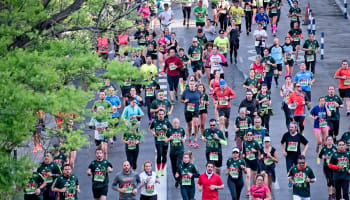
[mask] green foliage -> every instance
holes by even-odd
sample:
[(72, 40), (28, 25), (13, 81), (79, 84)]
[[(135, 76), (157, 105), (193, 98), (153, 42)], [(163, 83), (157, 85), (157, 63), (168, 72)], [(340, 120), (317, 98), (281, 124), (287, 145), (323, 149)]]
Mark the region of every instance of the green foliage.
[(114, 60), (108, 64), (107, 67), (107, 71), (104, 75), (112, 80), (118, 82), (116, 83), (121, 84), (123, 83), (125, 79), (131, 78), (132, 82), (138, 84), (136, 83), (141, 83), (143, 80), (143, 76), (140, 70), (135, 66), (133, 66), (131, 62), (126, 62), (122, 63), (116, 60)]

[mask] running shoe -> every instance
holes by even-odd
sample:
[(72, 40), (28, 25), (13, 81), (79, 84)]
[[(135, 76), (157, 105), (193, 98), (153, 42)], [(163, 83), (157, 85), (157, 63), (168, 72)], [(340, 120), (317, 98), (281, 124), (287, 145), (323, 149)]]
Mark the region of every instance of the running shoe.
[(228, 138), (228, 131), (225, 131), (225, 137)]
[(42, 150), (42, 145), (40, 144), (37, 145), (37, 150), (40, 151)]
[(195, 148), (198, 148), (199, 146), (198, 141), (196, 141), (195, 144)]
[(37, 145), (35, 148), (34, 146), (33, 153), (37, 153), (38, 149), (37, 150)]
[(176, 181), (175, 186), (175, 188), (178, 188), (179, 187), (179, 183), (180, 182)]
[(165, 175), (165, 171), (166, 170), (162, 169), (159, 171), (161, 172), (161, 176), (164, 176)]
[(288, 188), (292, 188), (293, 185), (289, 180), (288, 184)]
[(191, 140), (189, 140), (189, 146), (193, 146), (193, 144)]
[(158, 177), (162, 174), (161, 173), (159, 169), (156, 173), (156, 177)]
[(350, 116), (350, 110), (347, 111), (347, 116)]
[(320, 148), (320, 146), (318, 144), (316, 147), (316, 152), (318, 155)]

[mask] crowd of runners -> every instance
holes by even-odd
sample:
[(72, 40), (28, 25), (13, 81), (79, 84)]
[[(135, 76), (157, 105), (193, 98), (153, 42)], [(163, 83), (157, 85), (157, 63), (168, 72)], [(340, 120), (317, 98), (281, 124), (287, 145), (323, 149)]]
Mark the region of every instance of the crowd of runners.
[[(125, 32), (121, 32), (111, 39), (102, 36), (97, 39), (97, 53), (106, 59), (115, 59), (121, 63), (130, 62), (142, 71), (146, 83), (134, 85), (131, 79), (126, 79), (120, 87), (122, 95), (120, 99), (116, 94), (117, 88), (106, 78), (104, 87), (98, 92), (98, 100), (94, 102), (92, 109), (95, 117), (89, 122), (94, 129), (96, 159), (86, 164), (87, 170), (86, 175), (92, 177), (92, 192), (95, 199), (105, 200), (110, 187), (119, 192), (119, 200), (134, 200), (139, 193), (141, 200), (157, 200), (157, 188), (167, 163), (171, 165), (175, 188), (180, 188), (181, 195), (184, 200), (193, 200), (196, 192), (202, 192), (202, 200), (217, 200), (219, 190), (228, 189), (233, 200), (239, 200), (245, 195), (252, 199), (272, 199), (273, 184), (276, 180), (275, 168), (282, 159), (278, 154), (283, 155), (286, 165), (288, 187), (293, 189), (293, 200), (310, 200), (310, 184), (317, 180), (312, 170), (306, 163), (309, 143), (304, 136), (304, 121), (309, 117), (314, 121), (313, 128), (316, 144), (317, 164), (323, 160), (323, 166), (319, 170), (323, 170), (330, 200), (348, 199), (350, 174), (350, 130), (340, 135), (340, 118), (344, 124), (350, 115), (350, 69), (347, 60), (339, 61), (340, 67), (333, 75), (339, 82), (339, 86), (330, 85), (321, 97), (312, 97), (312, 87), (317, 84), (315, 76), (317, 72), (316, 59), (321, 47), (312, 33), (303, 35), (300, 26), (302, 14), (296, 0), (288, 13), (281, 13), (282, 0), (252, 0), (208, 2), (204, 0), (193, 1), (185, 0), (180, 2), (183, 13), (183, 26), (189, 30), (191, 15), (194, 15), (196, 32), (188, 46), (180, 46), (175, 32), (171, 32), (175, 13), (170, 9), (173, 2), (151, 1), (139, 3), (138, 13), (143, 19), (137, 22), (143, 26), (132, 36)], [(78, 178), (73, 172), (76, 152), (62, 153), (58, 144), (52, 152), (44, 152), (44, 160), (33, 174), (25, 190), (24, 199), (50, 199), (71, 200), (76, 199), (80, 190)], [(137, 166), (140, 146), (144, 139), (137, 128), (122, 136), (121, 142), (125, 144), (126, 161), (120, 162), (123, 168), (109, 184), (109, 174), (113, 172), (112, 163), (108, 161), (108, 145), (113, 145), (117, 138), (107, 138), (104, 134), (105, 129), (119, 124), (111, 124), (106, 121), (106, 111), (110, 118), (118, 118), (120, 122), (137, 127), (142, 119), (148, 119), (149, 128), (145, 130), (148, 138), (153, 136), (156, 152), (156, 162), (142, 160), (143, 166)], [(247, 78), (240, 87), (245, 91), (245, 98), (239, 99), (225, 78), (225, 69), (237, 61), (241, 37), (243, 40), (254, 40), (256, 55), (255, 62), (247, 64)], [(287, 132), (280, 138), (280, 147), (271, 146), (270, 118), (274, 115), (272, 103), (282, 104)], [(184, 150), (185, 145), (195, 148), (200, 148), (208, 161), (204, 169), (198, 169), (193, 161), (193, 153)], [(227, 137), (235, 137), (231, 157), (223, 157), (222, 146), (227, 144)], [(283, 30), (278, 27), (281, 14), (287, 15), (290, 20), (289, 30)], [(166, 77), (168, 83), (169, 101), (166, 97), (167, 92), (159, 88), (158, 77)], [(272, 87), (280, 88), (281, 102), (272, 102), (271, 97)], [(231, 114), (231, 103), (235, 98), (240, 102), (238, 110)], [(174, 116), (173, 111), (179, 107), (180, 103), (184, 105), (183, 116)], [(214, 110), (215, 118), (207, 119), (209, 108)], [(40, 142), (36, 141), (34, 152), (42, 150)], [(137, 46), (132, 47), (130, 40), (133, 36), (137, 41)], [(60, 129), (59, 117), (67, 114), (57, 114), (56, 126)], [(310, 98), (318, 98), (318, 105), (312, 105)], [(342, 116), (338, 110), (346, 108), (347, 116)], [(275, 37), (277, 31), (284, 34), (283, 38)], [(304, 56), (304, 62), (297, 62), (299, 56)], [(268, 44), (268, 37), (273, 37), (273, 44)], [(226, 185), (222, 180), (223, 176), (228, 176)], [(38, 117), (42, 119), (44, 114), (38, 111)], [(199, 147), (199, 140), (207, 145)], [(180, 119), (185, 119), (186, 124), (180, 124)], [(230, 125), (234, 127), (234, 132), (228, 130)], [(304, 55), (298, 55), (299, 50), (304, 51)], [(241, 194), (245, 186), (247, 193)], [(111, 55), (111, 48), (117, 53)], [(245, 21), (245, 29), (241, 24)], [(169, 153), (170, 163), (167, 161)]]

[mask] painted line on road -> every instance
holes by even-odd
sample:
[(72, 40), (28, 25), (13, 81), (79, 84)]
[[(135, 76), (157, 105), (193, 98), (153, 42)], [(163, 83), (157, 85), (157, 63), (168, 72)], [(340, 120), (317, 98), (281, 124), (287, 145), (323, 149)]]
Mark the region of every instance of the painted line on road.
[(240, 57), (239, 58), (240, 63), (243, 63), (243, 59), (244, 58)]

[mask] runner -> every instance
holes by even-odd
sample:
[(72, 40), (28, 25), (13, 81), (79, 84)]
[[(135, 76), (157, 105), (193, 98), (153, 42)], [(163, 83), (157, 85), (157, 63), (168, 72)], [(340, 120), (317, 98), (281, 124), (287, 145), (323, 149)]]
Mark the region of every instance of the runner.
[(202, 200), (219, 200), (218, 190), (220, 189), (224, 189), (224, 184), (219, 175), (213, 172), (214, 168), (214, 163), (210, 161), (206, 163), (206, 172), (200, 175), (198, 181), (197, 185), (199, 192), (202, 192)]
[(245, 16), (244, 14), (244, 10), (239, 6), (239, 2), (238, 0), (234, 0), (233, 2), (234, 6), (231, 7), (229, 11), (230, 18), (235, 20), (236, 24), (237, 27), (238, 25), (238, 29), (240, 33), (242, 32), (241, 29), (241, 18)]
[[(245, 1), (241, 3), (244, 5), (245, 19), (247, 35), (248, 36), (251, 31), (252, 21), (253, 16), (254, 16), (256, 15), (253, 15), (253, 12), (252, 8), (255, 7), (255, 9), (256, 10), (256, 1), (254, 0), (243, 0)], [(257, 12), (255, 10), (255, 13)], [(255, 3), (255, 6), (254, 5)]]
[[(313, 73), (307, 70), (306, 71), (306, 67), (305, 63), (301, 63), (300, 66), (300, 71), (295, 74), (294, 78), (294, 82), (298, 82), (299, 83), (301, 87), (303, 92), (305, 92), (306, 95), (310, 103), (311, 101), (311, 87), (315, 81), (315, 79)], [(307, 105), (309, 110), (311, 103)]]
[(76, 200), (78, 199), (77, 194), (81, 193), (80, 192), (80, 187), (77, 176), (73, 174), (72, 173), (72, 168), (69, 164), (65, 164), (63, 167), (63, 174), (57, 178), (54, 182), (52, 186), (52, 191), (58, 193), (58, 197), (57, 200)]
[(280, 4), (281, 4), (280, 0), (271, 0), (269, 3), (269, 8), (268, 6), (269, 12), (269, 16), (271, 20), (271, 31), (273, 34), (273, 36), (276, 36), (277, 25), (278, 21), (278, 13), (280, 9)]
[[(152, 63), (157, 66), (157, 58), (158, 60), (157, 51), (157, 43), (154, 38), (156, 37), (156, 33), (154, 32), (152, 33), (150, 33), (147, 38), (146, 45), (147, 48), (144, 48), (144, 55), (149, 56), (151, 56), (152, 60)], [(162, 63), (159, 64), (161, 70), (163, 67)]]
[[(202, 59), (203, 61), (204, 66), (205, 64), (205, 71), (207, 75), (208, 81), (209, 84), (211, 80), (210, 78), (211, 68), (209, 60), (209, 57), (212, 53), (213, 46), (212, 42), (208, 42), (205, 46), (203, 53)], [(210, 86), (209, 87), (210, 89)]]
[(103, 150), (100, 148), (96, 148), (95, 154), (96, 156), (96, 160), (92, 161), (89, 166), (87, 171), (87, 175), (90, 176), (92, 175), (92, 189), (93, 195), (95, 200), (106, 200), (107, 195), (108, 191), (108, 184), (109, 182), (108, 173), (111, 173), (113, 170), (112, 164), (107, 160), (103, 158)]
[(171, 103), (168, 99), (164, 99), (164, 90), (160, 89), (161, 90), (158, 90), (157, 96), (158, 98), (152, 102), (150, 112), (155, 114), (155, 116), (157, 116), (159, 111), (162, 110), (163, 110), (165, 114), (165, 118), (167, 118), (172, 114), (174, 106)]
[(144, 171), (139, 174), (141, 184), (139, 186), (140, 190), (141, 188), (141, 193), (140, 200), (157, 200), (156, 184), (161, 184), (157, 176), (156, 178), (156, 173), (152, 171), (152, 162), (150, 161), (145, 161), (143, 165), (143, 169)]
[(347, 116), (350, 116), (350, 69), (347, 60), (343, 60), (342, 63), (342, 67), (337, 70), (334, 76), (335, 79), (339, 79), (339, 94), (342, 99), (342, 100), (346, 102), (347, 114)]
[(300, 22), (294, 22), (293, 26), (289, 32), (287, 33), (287, 37), (290, 37), (292, 41), (292, 44), (295, 49), (295, 61), (299, 60), (298, 59), (299, 50), (300, 44), (300, 40), (303, 39), (302, 31), (299, 27)]
[[(127, 159), (129, 162), (134, 172), (137, 168), (137, 162), (139, 151), (139, 145), (141, 142), (141, 136), (139, 132), (138, 134), (136, 129), (134, 130), (129, 131), (125, 133), (124, 132), (122, 139), (121, 139), (124, 144), (125, 142), (125, 151)], [(136, 124), (137, 123), (132, 123), (132, 126), (135, 126)]]
[(174, 104), (175, 104), (175, 97), (177, 101), (178, 99), (178, 88), (180, 73), (179, 69), (183, 68), (183, 64), (180, 58), (175, 55), (175, 50), (173, 49), (171, 49), (169, 55), (171, 56), (165, 60), (165, 64), (164, 69), (162, 72), (163, 73), (167, 72), (167, 78), (169, 86), (171, 103)]
[(335, 142), (337, 137), (339, 133), (339, 125), (340, 117), (339, 108), (343, 108), (344, 107), (343, 103), (341, 99), (338, 95), (335, 95), (335, 86), (331, 85), (329, 86), (328, 87), (328, 94), (329, 95), (325, 96), (326, 105), (328, 105), (329, 109), (331, 112), (331, 116), (327, 118), (327, 122), (329, 126), (329, 135), (333, 137)]
[(198, 170), (196, 166), (193, 163), (192, 152), (189, 151), (184, 153), (182, 161), (178, 166), (177, 171), (175, 175), (176, 178), (180, 184), (180, 189), (183, 200), (190, 200), (194, 199), (195, 193), (195, 185), (194, 178), (198, 178), (199, 176)]
[(247, 132), (252, 125), (252, 121), (250, 117), (248, 116), (246, 116), (247, 109), (244, 107), (243, 107), (239, 109), (239, 116), (236, 117), (234, 125), (235, 133), (235, 140), (237, 147), (241, 152), (242, 150), (242, 144), (244, 140), (244, 138)]
[(328, 131), (329, 129), (327, 119), (331, 116), (331, 112), (328, 105), (327, 105), (325, 101), (325, 97), (320, 97), (318, 101), (319, 103), (311, 109), (310, 114), (310, 118), (314, 120), (313, 133), (314, 131), (316, 142), (316, 153), (319, 153), (320, 147), (320, 145), (324, 146), (326, 141), (326, 137), (328, 136)]
[(164, 3), (164, 9), (158, 16), (158, 17), (161, 21), (161, 29), (163, 32), (165, 28), (168, 28), (169, 30), (170, 33), (171, 31), (171, 25), (173, 18), (174, 20), (174, 15), (173, 11), (169, 9), (169, 5), (168, 3)]
[(220, 24), (220, 29), (226, 31), (228, 22), (228, 13), (230, 6), (229, 2), (225, 0), (219, 0), (219, 2), (217, 2), (217, 9), (216, 9), (218, 13), (218, 17)]
[(160, 35), (157, 42), (158, 49), (158, 53), (155, 54), (158, 54), (159, 65), (161, 70), (159, 71), (163, 71), (164, 70), (165, 60), (168, 58), (167, 53), (168, 52), (166, 46), (168, 42), (168, 40), (165, 35), (165, 33), (164, 31), (160, 31)]
[(240, 150), (237, 148), (233, 148), (232, 153), (232, 157), (227, 160), (226, 164), (226, 168), (225, 175), (228, 175), (227, 182), (228, 188), (229, 188), (232, 199), (233, 200), (239, 200), (241, 195), (241, 192), (244, 186), (243, 176), (243, 172), (247, 173), (246, 172), (246, 165), (244, 160), (240, 158)]
[[(286, 58), (286, 54), (283, 47), (279, 45), (279, 40), (278, 38), (274, 38), (273, 42), (273, 46), (271, 46), (269, 50), (272, 58), (274, 59), (276, 64), (277, 64), (277, 68), (274, 68), (274, 76), (276, 87), (277, 89), (278, 85), (278, 77), (282, 75), (282, 66), (283, 62)], [(277, 0), (273, 0), (271, 1), (275, 1)]]
[(293, 7), (290, 8), (288, 14), (288, 16), (291, 20), (290, 27), (293, 28), (295, 22), (300, 23), (300, 21), (299, 17), (302, 17), (301, 9), (298, 6), (298, 2), (299, 1), (295, 0), (293, 2)]
[(206, 37), (202, 28), (199, 28), (197, 31), (196, 37), (195, 35), (194, 37), (198, 39), (198, 43), (203, 49), (204, 47), (206, 44), (207, 42), (208, 44), (208, 39)]
[(42, 198), (41, 192), (43, 191), (47, 184), (44, 180), (43, 176), (39, 173), (32, 170), (30, 171), (33, 171), (31, 176), (25, 186), (24, 191), (24, 200), (41, 200)]
[[(246, 187), (249, 188), (251, 187), (251, 177), (253, 180), (253, 185), (256, 183), (254, 178), (257, 174), (257, 172), (259, 169), (258, 159), (260, 158), (260, 149), (261, 147), (256, 140), (254, 140), (253, 134), (251, 130), (249, 130), (246, 135), (246, 139), (243, 143), (243, 145), (242, 158), (245, 159), (246, 165)], [(249, 192), (248, 190), (247, 194), (248, 196)]]
[(200, 123), (201, 135), (203, 134), (205, 127), (205, 123), (207, 118), (208, 112), (208, 107), (210, 103), (209, 101), (209, 97), (207, 93), (206, 92), (205, 86), (201, 83), (197, 85), (197, 89), (200, 91), (201, 95), (199, 106), (199, 117)]
[(222, 131), (218, 129), (217, 128), (216, 120), (212, 118), (209, 122), (210, 128), (205, 129), (202, 136), (202, 140), (206, 143), (206, 158), (207, 162), (211, 162), (215, 165), (216, 171), (215, 169), (216, 174), (220, 175), (221, 168), (222, 164), (222, 150), (221, 145), (227, 145), (227, 142), (225, 137)]
[(195, 18), (196, 24), (197, 29), (201, 28), (205, 26), (205, 20), (207, 15), (208, 17), (208, 12), (207, 8), (203, 7), (203, 2), (204, 1), (200, 0), (197, 2), (197, 6), (195, 6), (194, 11)]
[(251, 64), (249, 69), (253, 69), (255, 72), (255, 78), (257, 78), (259, 83), (263, 82), (264, 80), (263, 74), (264, 70), (263, 63), (261, 63), (261, 56), (259, 55), (258, 54), (255, 58), (255, 62), (254, 62)]
[(173, 127), (167, 118), (165, 118), (165, 114), (164, 110), (159, 110), (157, 115), (157, 119), (154, 119), (151, 124), (149, 128), (149, 132), (151, 132), (154, 137), (155, 141), (155, 145), (157, 153), (157, 176), (159, 177), (160, 175), (164, 176), (164, 170), (167, 159), (168, 145), (168, 143), (166, 143), (166, 132), (169, 128)]
[[(214, 73), (214, 78), (210, 80), (209, 88), (210, 90), (209, 94), (212, 95), (214, 91), (216, 88), (220, 88), (220, 80), (224, 80), (221, 78), (221, 74), (219, 70), (215, 70)], [(213, 101), (214, 105), (214, 110), (216, 118), (216, 119), (219, 125), (219, 114), (217, 108), (217, 104), (218, 106), (217, 102)]]
[(258, 114), (261, 118), (262, 119), (262, 123), (267, 130), (269, 130), (270, 115), (271, 116), (273, 115), (273, 111), (271, 106), (272, 102), (271, 98), (270, 93), (267, 92), (267, 85), (263, 84), (262, 83), (261, 90), (257, 95), (257, 100), (260, 105), (259, 107)]
[(188, 55), (191, 61), (191, 63), (194, 75), (195, 75), (196, 79), (200, 79), (201, 77), (201, 71), (203, 63), (202, 62), (202, 57), (203, 51), (202, 47), (198, 44), (198, 40), (195, 36), (192, 40), (192, 44), (191, 45), (188, 49)]
[(221, 53), (226, 59), (227, 55), (227, 50), (230, 46), (230, 42), (227, 36), (225, 36), (225, 32), (222, 28), (220, 31), (219, 29), (219, 35), (214, 41), (214, 45), (217, 45), (219, 53)]
[(304, 55), (306, 67), (307, 71), (308, 69), (309, 71), (311, 67), (311, 71), (314, 75), (315, 74), (316, 56), (316, 55), (320, 50), (320, 46), (317, 40), (314, 39), (314, 35), (311, 31), (311, 33), (309, 33), (309, 38), (306, 40), (305, 40), (301, 50), (305, 51), (305, 57)]
[(326, 141), (326, 145), (323, 147), (322, 148), (317, 159), (319, 162), (320, 158), (324, 160), (323, 165), (323, 172), (327, 182), (328, 191), (329, 197), (328, 199), (330, 200), (335, 199), (335, 191), (333, 175), (333, 170), (331, 170), (328, 166), (328, 164), (330, 160), (331, 155), (337, 150), (336, 147), (333, 142), (333, 137), (330, 135), (328, 135)]
[[(184, 113), (185, 119), (187, 123), (187, 126), (189, 138), (189, 146), (193, 146), (194, 145), (197, 149), (198, 147), (198, 140), (197, 142), (198, 129), (200, 125), (199, 122), (199, 107), (201, 95), (200, 91), (196, 89), (195, 85), (195, 81), (190, 81), (189, 84), (189, 88), (184, 91), (181, 98), (181, 102), (185, 104), (184, 109)], [(192, 130), (194, 133), (193, 138), (192, 135)], [(194, 144), (192, 142), (193, 140)]]
[(233, 18), (231, 21), (231, 25), (229, 27), (227, 31), (227, 33), (229, 36), (229, 41), (230, 47), (229, 45), (230, 53), (230, 61), (232, 65), (232, 53), (234, 53), (234, 58), (235, 64), (237, 64), (237, 60), (239, 45), (239, 41), (240, 33), (236, 26), (236, 22)]
[(264, 176), (260, 174), (258, 174), (254, 179), (256, 183), (257, 184), (252, 185), (249, 190), (250, 196), (249, 194), (249, 199), (252, 200), (264, 199), (265, 200), (270, 200), (272, 199), (271, 195), (271, 191), (269, 189), (264, 183)]
[(191, 0), (185, 0), (181, 2), (182, 6), (183, 18), (183, 26), (185, 26), (187, 21), (187, 28), (189, 28), (190, 17), (191, 13), (191, 9), (193, 1)]
[(253, 92), (249, 90), (247, 90), (246, 93), (246, 98), (243, 100), (242, 101), (239, 106), (239, 111), (242, 108), (246, 108), (247, 117), (248, 115), (251, 119), (257, 116), (257, 112), (259, 104), (255, 98), (253, 98)]
[(166, 143), (170, 143), (170, 152), (169, 156), (171, 161), (172, 168), (172, 172), (176, 183), (175, 182), (175, 187), (177, 187), (179, 183), (177, 182), (175, 174), (176, 174), (179, 165), (182, 161), (183, 156), (184, 152), (184, 146), (186, 139), (185, 130), (181, 127), (180, 126), (180, 122), (178, 118), (175, 118), (172, 123), (172, 128), (168, 128), (166, 133), (166, 137), (165, 141)]
[(178, 41), (176, 39), (176, 34), (177, 33), (173, 32), (172, 31), (170, 40), (167, 41), (167, 46), (166, 48), (168, 52), (172, 49), (174, 49), (176, 54), (178, 55), (178, 49), (177, 51), (179, 44), (178, 46)]
[(206, 38), (207, 38), (208, 42), (214, 42), (215, 39), (217, 34), (215, 27), (212, 25), (212, 21), (210, 19), (206, 19), (206, 24), (203, 28), (204, 33)]
[(292, 112), (290, 108), (288, 107), (288, 103), (290, 96), (294, 91), (294, 88), (291, 80), (291, 76), (286, 76), (285, 79), (285, 83), (281, 88), (280, 92), (280, 96), (283, 98), (282, 103), (282, 108), (284, 112), (286, 124), (287, 130), (288, 130), (289, 125), (292, 119)]
[(272, 191), (272, 182), (275, 182), (276, 178), (275, 167), (279, 160), (278, 159), (278, 153), (275, 148), (271, 145), (271, 138), (268, 136), (267, 135), (264, 139), (264, 146), (260, 150), (261, 158), (260, 156), (261, 162), (261, 170), (262, 172), (265, 176), (265, 185), (268, 186), (269, 190)]
[(53, 163), (54, 161), (58, 166), (61, 170), (64, 164), (68, 163), (67, 156), (63, 153), (62, 153), (60, 148), (58, 144), (54, 144), (53, 147), (54, 149), (52, 155), (53, 159)]
[[(284, 157), (286, 157), (286, 165), (287, 171), (288, 173), (290, 169), (293, 165), (297, 165), (298, 157), (301, 155), (305, 156), (309, 146), (308, 141), (304, 136), (297, 132), (297, 124), (293, 122), (291, 122), (289, 126), (289, 131), (285, 133), (284, 134), (281, 140), (280, 145), (281, 150)], [(300, 144), (304, 144), (304, 148), (302, 152), (301, 151)], [(290, 182), (289, 181), (288, 186), (290, 188), (292, 187), (292, 183)]]
[[(118, 125), (119, 121), (119, 113), (118, 109), (120, 109), (122, 105), (120, 100), (118, 96), (114, 94), (116, 94), (114, 87), (109, 87), (107, 90), (107, 94), (108, 94), (105, 99), (107, 101), (111, 103), (112, 105), (112, 110), (111, 118), (114, 119), (113, 126), (114, 127)], [(116, 139), (115, 135), (114, 137), (111, 137), (110, 140), (111, 145), (113, 145), (116, 140)]]
[(101, 107), (108, 112), (112, 108), (112, 104), (108, 101), (106, 101), (106, 95), (105, 91), (101, 90), (103, 91), (100, 91), (99, 96), (99, 100), (95, 101), (93, 105), (92, 110), (95, 114), (96, 112), (99, 106), (100, 107)]
[(348, 131), (343, 133), (342, 138), (341, 136), (341, 140), (344, 140), (346, 142), (347, 148), (346, 147), (347, 151), (350, 151), (350, 125), (348, 128)]
[(266, 46), (265, 40), (269, 37), (268, 36), (266, 32), (263, 28), (261, 23), (258, 23), (257, 28), (257, 30), (255, 30), (253, 36), (255, 40), (255, 48), (257, 55), (259, 55), (264, 56), (264, 55), (263, 51)]
[(154, 73), (150, 73), (147, 78), (144, 85), (142, 86), (145, 91), (145, 104), (147, 107), (147, 112), (149, 121), (149, 125), (152, 121), (151, 104), (156, 98), (155, 92), (157, 87), (159, 86), (156, 80), (151, 78), (153, 78), (152, 74)]
[(227, 66), (227, 61), (224, 55), (218, 52), (218, 46), (214, 45), (212, 51), (212, 52), (209, 56), (208, 60), (210, 68), (210, 79), (213, 79), (214, 77), (214, 73), (215, 71), (219, 71), (220, 73), (220, 78), (224, 79), (224, 66)]
[(294, 54), (296, 54), (296, 50), (295, 47), (292, 46), (290, 37), (285, 37), (285, 45), (284, 43), (283, 48), (286, 54), (286, 56), (284, 60), (286, 70), (285, 75), (286, 76), (293, 76), (294, 57)]
[[(263, 29), (266, 31), (267, 29), (267, 24), (271, 23), (270, 22), (269, 18), (267, 14), (269, 12), (264, 12), (264, 11), (265, 6), (264, 7), (260, 7), (259, 9), (259, 13), (257, 13), (254, 20), (255, 20), (255, 23), (260, 24), (261, 24)], [(265, 1), (270, 1), (268, 0), (264, 0), (263, 4), (265, 5)], [(254, 24), (254, 21), (253, 22)]]
[(140, 176), (130, 169), (130, 163), (127, 161), (123, 161), (122, 166), (123, 166), (123, 170), (117, 174), (114, 180), (111, 188), (119, 192), (119, 200), (126, 199), (136, 200), (135, 196), (136, 197), (138, 190), (137, 188), (140, 183)]
[[(143, 100), (141, 96), (137, 94), (140, 94), (141, 88), (143, 86), (139, 85), (134, 85), (130, 87), (130, 93), (126, 98), (126, 102), (125, 106), (126, 106), (130, 105), (130, 101), (132, 101), (129, 99), (134, 98), (136, 101), (136, 105), (141, 106), (143, 105)], [(137, 88), (139, 88), (139, 92), (137, 92)]]
[(272, 57), (270, 55), (269, 49), (265, 48), (264, 50), (263, 48), (263, 56), (261, 60), (262, 64), (263, 62), (264, 78), (264, 83), (266, 84), (269, 91), (271, 90), (272, 81), (273, 75), (274, 77), (274, 72), (277, 67), (277, 65), (275, 59)]
[(141, 117), (145, 116), (144, 115), (143, 111), (141, 109), (137, 104), (136, 106), (136, 99), (131, 97), (130, 100), (130, 105), (129, 105), (126, 107), (125, 107), (121, 117), (126, 123), (128, 126), (132, 121), (137, 120), (138, 122), (138, 126), (140, 123)]
[(295, 123), (299, 126), (299, 133), (303, 134), (305, 119), (305, 105), (307, 105), (311, 104), (306, 94), (302, 91), (300, 83), (295, 83), (294, 92), (289, 95), (288, 106), (291, 110), (293, 110), (292, 118)]
[(225, 132), (225, 136), (228, 137), (228, 133), (229, 123), (231, 104), (231, 100), (235, 99), (236, 98), (236, 94), (235, 93), (231, 88), (227, 86), (225, 80), (220, 80), (219, 85), (220, 83), (220, 88), (216, 88), (213, 93), (212, 97), (217, 105), (218, 112), (219, 114), (220, 126), (220, 130), (224, 132)]
[(184, 48), (180, 48), (179, 51), (179, 57), (181, 60), (183, 64), (183, 68), (180, 69), (180, 76), (179, 80), (180, 94), (182, 95), (183, 92), (185, 88), (184, 87), (186, 83), (188, 75), (189, 75), (188, 68), (191, 64), (191, 62), (188, 56), (184, 54), (186, 53), (185, 52)]
[(293, 184), (293, 200), (308, 199), (310, 199), (311, 194), (310, 193), (310, 183), (314, 183), (316, 180), (316, 178), (314, 174), (312, 169), (308, 166), (306, 164), (305, 160), (305, 156), (301, 155), (298, 158), (297, 165), (293, 166), (289, 171), (288, 173), (288, 177), (289, 181)]
[(267, 129), (263, 126), (262, 125), (262, 119), (258, 116), (257, 115), (254, 119), (254, 125), (250, 127), (249, 128), (248, 132), (252, 132), (253, 134), (253, 138), (259, 145), (261, 149), (264, 145), (263, 141), (264, 141), (265, 136), (269, 136), (269, 134), (268, 129)]
[(142, 19), (141, 25), (145, 24), (150, 22), (150, 12), (151, 12), (149, 7), (147, 3), (148, 2), (144, 2), (143, 1), (142, 6), (138, 11), (138, 14), (142, 17), (143, 21)]
[(254, 95), (253, 96), (254, 99), (256, 99), (257, 91), (258, 93), (258, 88), (260, 88), (260, 84), (257, 78), (255, 78), (255, 73), (254, 69), (250, 69), (249, 72), (249, 76), (243, 83), (242, 87), (252, 91)]
[(52, 161), (52, 157), (50, 152), (45, 152), (44, 155), (44, 161), (41, 163), (40, 164), (37, 170), (37, 171), (43, 178), (46, 183), (46, 186), (44, 190), (43, 191), (43, 199), (48, 200), (55, 200), (55, 193), (56, 192), (52, 191), (52, 187), (51, 187), (56, 178), (60, 176), (62, 172), (56, 163)]

